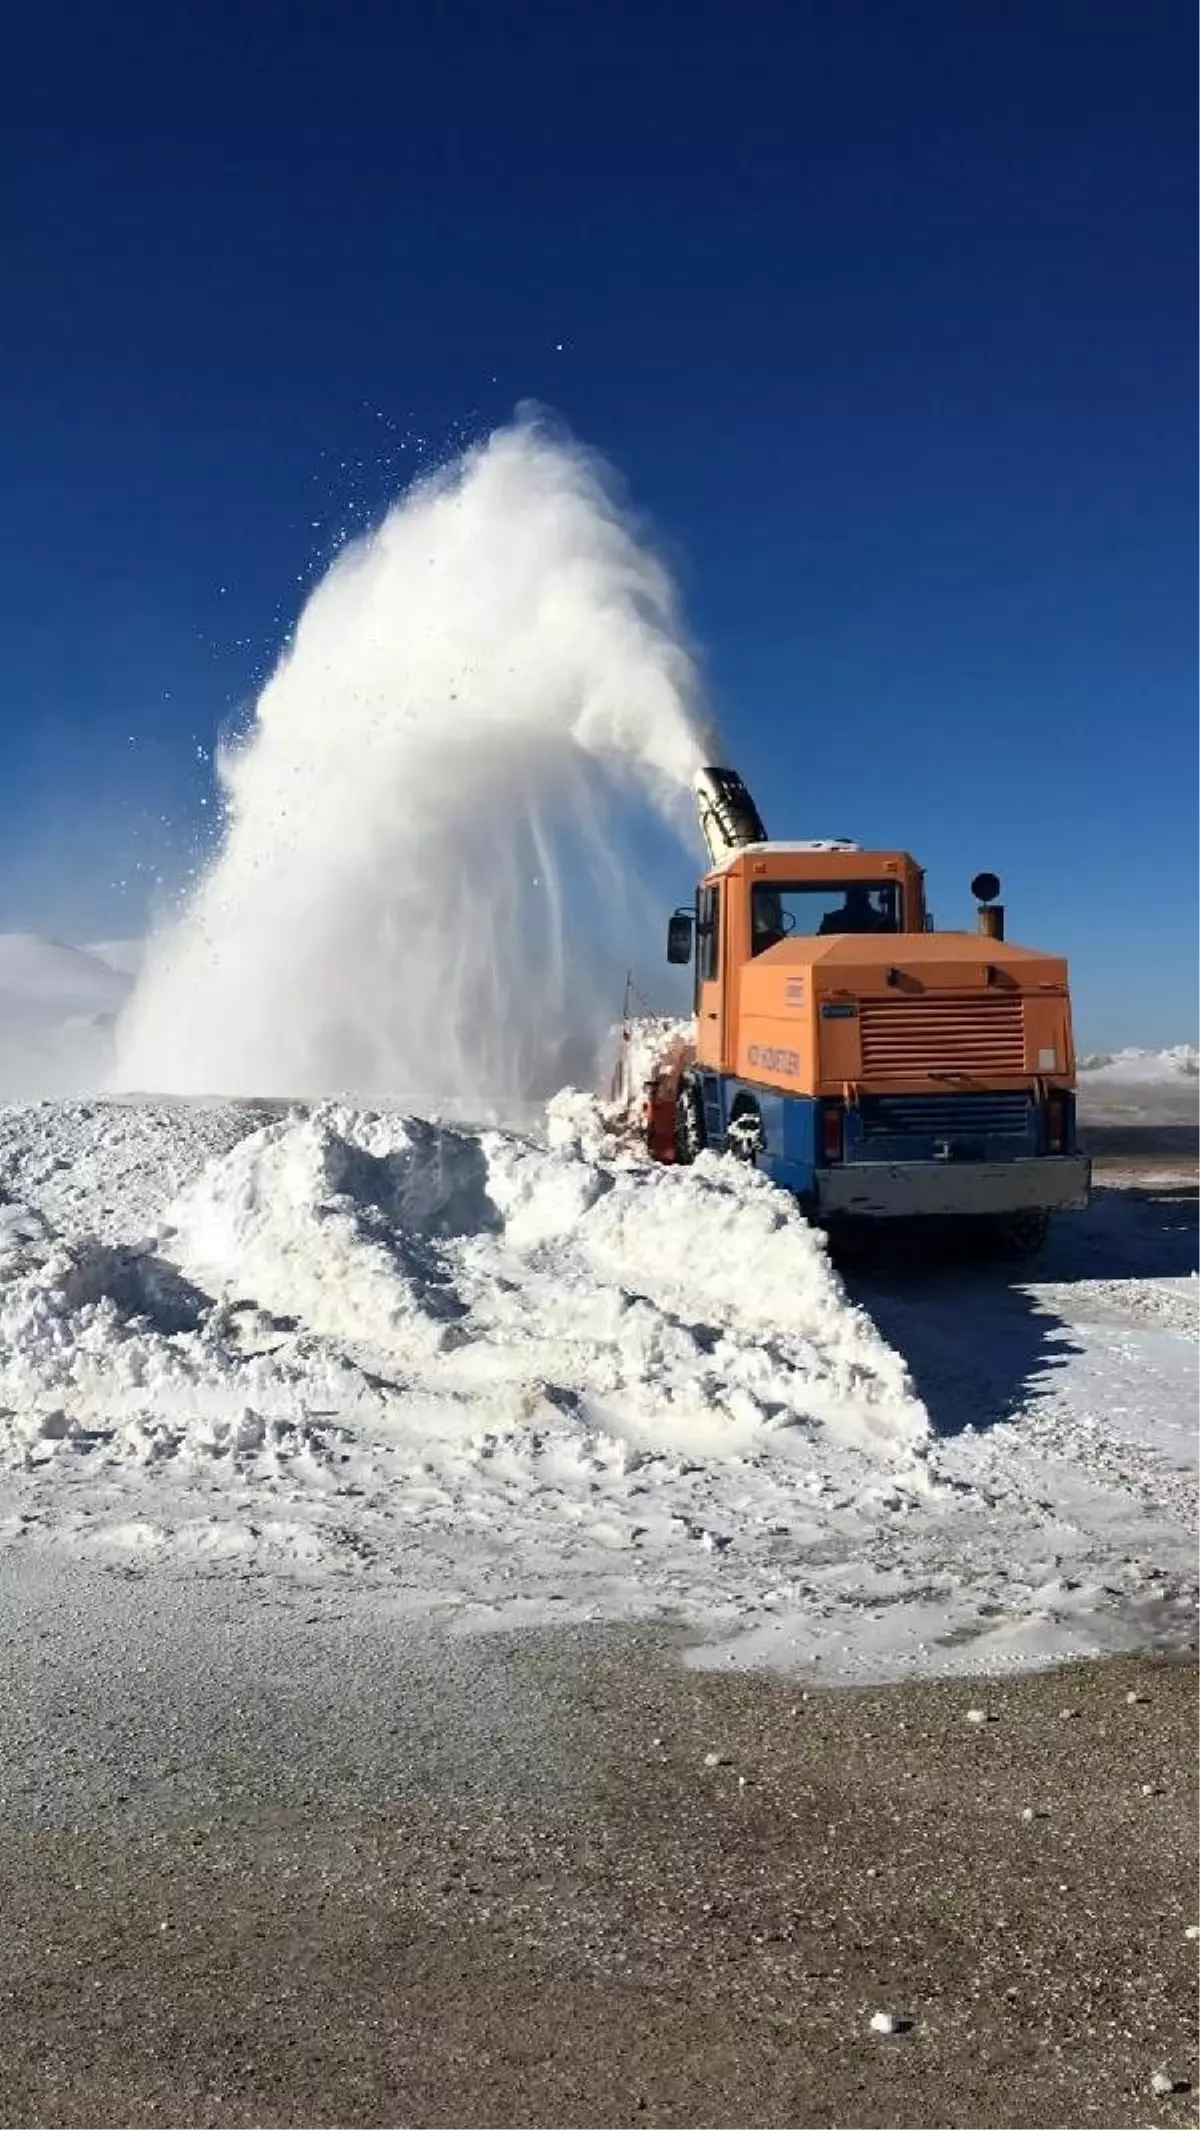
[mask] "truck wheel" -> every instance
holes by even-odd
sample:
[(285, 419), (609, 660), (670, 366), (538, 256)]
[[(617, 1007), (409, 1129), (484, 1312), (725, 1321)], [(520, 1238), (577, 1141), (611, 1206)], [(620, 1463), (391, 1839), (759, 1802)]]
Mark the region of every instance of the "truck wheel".
[(704, 1149), (706, 1142), (703, 1108), (698, 1087), (694, 1080), (686, 1078), (680, 1082), (677, 1096), (674, 1137), (676, 1163), (689, 1166)]
[(995, 1224), (993, 1238), (996, 1251), (1001, 1258), (1012, 1261), (1030, 1260), (1038, 1255), (1046, 1241), (1049, 1224), (1049, 1213), (1042, 1209), (1029, 1209), (998, 1218)]

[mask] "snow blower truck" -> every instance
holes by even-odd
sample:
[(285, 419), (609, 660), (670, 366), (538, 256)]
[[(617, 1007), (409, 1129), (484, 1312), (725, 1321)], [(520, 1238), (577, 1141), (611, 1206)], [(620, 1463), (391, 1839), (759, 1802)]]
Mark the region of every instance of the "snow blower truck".
[(669, 1045), (634, 1096), (641, 1132), (654, 1158), (688, 1164), (707, 1148), (753, 1164), (799, 1200), (815, 1221), (833, 1229), (908, 1220), (968, 1222), (1007, 1255), (1031, 1256), (1042, 1246), (1051, 1212), (1088, 1204), (1091, 1164), (1077, 1147), (1074, 1055), (1066, 962), (1006, 940), (999, 879), (989, 872), (976, 875), (977, 932), (938, 931), (926, 908), (923, 870), (907, 852), (864, 850), (851, 841), (772, 842), (744, 783), (730, 768), (704, 767), (693, 781), (700, 826), (711, 862), (690, 907), (676, 909), (668, 928), (667, 961), (694, 965), (694, 1036)]

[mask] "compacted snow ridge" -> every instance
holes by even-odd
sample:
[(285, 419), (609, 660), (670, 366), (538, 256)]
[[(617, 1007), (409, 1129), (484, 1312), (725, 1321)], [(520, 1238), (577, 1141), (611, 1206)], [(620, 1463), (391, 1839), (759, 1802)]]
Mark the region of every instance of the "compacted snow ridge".
[(1182, 1078), (1196, 1079), (1200, 1074), (1200, 1051), (1193, 1045), (1181, 1044), (1158, 1050), (1130, 1047), (1115, 1052), (1086, 1054), (1079, 1059), (1079, 1069), (1089, 1087), (1099, 1086), (1103, 1082), (1124, 1082), (1143, 1085)]
[(696, 1661), (815, 1665), (828, 1680), (1025, 1663), (1187, 1633), (1193, 1596), (1195, 1282), (1183, 1274), (1187, 1237), (1117, 1191), (1089, 1227), (1053, 1245), (1035, 1280), (988, 1268), (862, 1274), (849, 1294), (823, 1243), (788, 1198), (741, 1165), (707, 1156), (687, 1172), (653, 1167), (624, 1134), (614, 1105), (566, 1092), (537, 1133), (477, 1129), (345, 1105), (64, 1102), (0, 1108), (0, 1544), (63, 1552), (128, 1573), (336, 1578), (374, 1604), (382, 1591), (467, 1627), (569, 1617), (681, 1617), (702, 1643)]

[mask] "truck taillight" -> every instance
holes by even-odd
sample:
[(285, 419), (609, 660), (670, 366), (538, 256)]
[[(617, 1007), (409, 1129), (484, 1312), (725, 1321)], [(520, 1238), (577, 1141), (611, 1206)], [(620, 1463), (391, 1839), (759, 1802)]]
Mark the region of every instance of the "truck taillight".
[(1066, 1103), (1062, 1096), (1052, 1095), (1046, 1103), (1046, 1145), (1048, 1154), (1058, 1154), (1065, 1151), (1067, 1114)]
[(822, 1109), (822, 1157), (827, 1162), (841, 1160), (843, 1152), (843, 1113), (839, 1107), (827, 1105)]

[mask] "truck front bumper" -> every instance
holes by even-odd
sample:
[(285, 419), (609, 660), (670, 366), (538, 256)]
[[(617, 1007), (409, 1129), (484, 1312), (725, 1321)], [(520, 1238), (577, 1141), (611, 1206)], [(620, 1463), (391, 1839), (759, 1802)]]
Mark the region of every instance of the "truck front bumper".
[(823, 1215), (894, 1219), (921, 1217), (975, 1218), (1033, 1210), (1083, 1209), (1088, 1203), (1091, 1165), (1087, 1156), (1077, 1154), (1019, 1159), (1005, 1162), (967, 1162), (849, 1163), (842, 1167), (818, 1170), (816, 1180), (817, 1211)]

